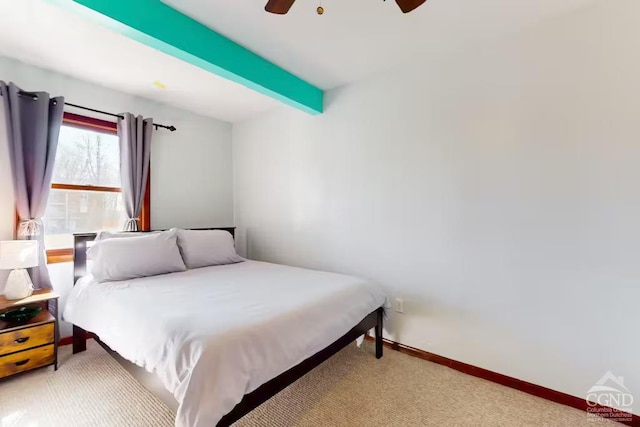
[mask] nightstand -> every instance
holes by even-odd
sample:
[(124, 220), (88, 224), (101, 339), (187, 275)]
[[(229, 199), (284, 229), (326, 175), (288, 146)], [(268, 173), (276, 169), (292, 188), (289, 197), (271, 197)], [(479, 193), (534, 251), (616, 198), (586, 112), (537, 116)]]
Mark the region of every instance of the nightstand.
[(19, 300), (7, 300), (4, 296), (0, 296), (0, 312), (26, 305), (39, 305), (43, 307), (42, 311), (32, 319), (24, 323), (17, 324), (0, 321), (0, 379), (8, 377), (38, 368), (52, 366), (57, 370), (57, 355), (59, 335), (59, 326), (56, 318), (48, 311), (47, 304), (51, 300), (57, 313), (59, 295), (52, 290), (37, 290), (29, 297)]

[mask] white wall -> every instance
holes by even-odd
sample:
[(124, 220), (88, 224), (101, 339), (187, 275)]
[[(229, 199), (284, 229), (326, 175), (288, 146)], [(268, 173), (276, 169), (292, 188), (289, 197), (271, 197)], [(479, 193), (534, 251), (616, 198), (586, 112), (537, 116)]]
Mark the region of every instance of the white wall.
[[(155, 131), (151, 155), (151, 228), (224, 226), (233, 225), (231, 128), (230, 124), (82, 81), (65, 75), (24, 64), (8, 58), (0, 57), (0, 79), (14, 82), (26, 90), (44, 90), (53, 95), (63, 95), (69, 102), (112, 112), (130, 112), (154, 118), (157, 123), (176, 126), (178, 130), (172, 133), (165, 130)], [(0, 138), (0, 238), (11, 238), (14, 214), (4, 131)], [(72, 284), (72, 273), (71, 264), (51, 265), (50, 270), (55, 289), (63, 294), (63, 303)], [(69, 109), (68, 111), (90, 116), (86, 111)], [(68, 334), (68, 327), (64, 326), (63, 335)]]
[(241, 249), (252, 258), (361, 275), (383, 286), (391, 298), (405, 298), (405, 315), (391, 313), (387, 335), (396, 341), (580, 397), (608, 370), (624, 378), (640, 407), (640, 345), (635, 337), (640, 318), (637, 306), (640, 296), (640, 58), (637, 54), (640, 43), (640, 2), (632, 0), (602, 1), (578, 12), (487, 46), (446, 58), (422, 58), (414, 65), (327, 93), (326, 114), (315, 117), (284, 109), (233, 127), (235, 211)]

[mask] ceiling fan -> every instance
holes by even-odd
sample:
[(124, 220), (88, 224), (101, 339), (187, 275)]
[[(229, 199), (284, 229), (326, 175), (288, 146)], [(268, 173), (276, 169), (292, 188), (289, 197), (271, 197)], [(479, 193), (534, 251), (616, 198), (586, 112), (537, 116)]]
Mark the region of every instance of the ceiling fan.
[[(295, 0), (269, 0), (264, 8), (268, 12), (276, 14), (286, 14), (292, 6)], [(412, 11), (427, 1), (425, 0), (395, 0), (398, 5), (404, 14)]]

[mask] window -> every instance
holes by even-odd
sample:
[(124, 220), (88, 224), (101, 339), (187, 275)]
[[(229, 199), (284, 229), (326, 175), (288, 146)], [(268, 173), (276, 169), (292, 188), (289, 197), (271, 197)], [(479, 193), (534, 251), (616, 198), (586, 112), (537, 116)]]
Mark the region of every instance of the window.
[[(121, 194), (119, 148), (116, 123), (65, 113), (60, 135), (53, 174), (51, 191), (43, 220), (45, 228), (45, 244), (49, 263), (72, 261), (73, 233), (122, 229), (126, 216)], [(147, 189), (141, 220), (141, 229), (149, 229), (149, 185)]]

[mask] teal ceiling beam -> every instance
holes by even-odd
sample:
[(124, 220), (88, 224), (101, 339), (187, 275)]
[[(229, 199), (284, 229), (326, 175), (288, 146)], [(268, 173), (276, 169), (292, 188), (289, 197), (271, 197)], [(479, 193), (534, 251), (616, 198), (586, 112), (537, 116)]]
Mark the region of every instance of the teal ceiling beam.
[[(49, 0), (54, 4), (71, 7), (75, 12), (87, 13), (101, 24), (144, 44), (213, 73), (283, 102), (311, 114), (319, 114), (323, 112), (323, 91), (202, 24), (157, 0)], [(78, 9), (79, 4), (101, 15), (94, 14), (89, 11)]]

